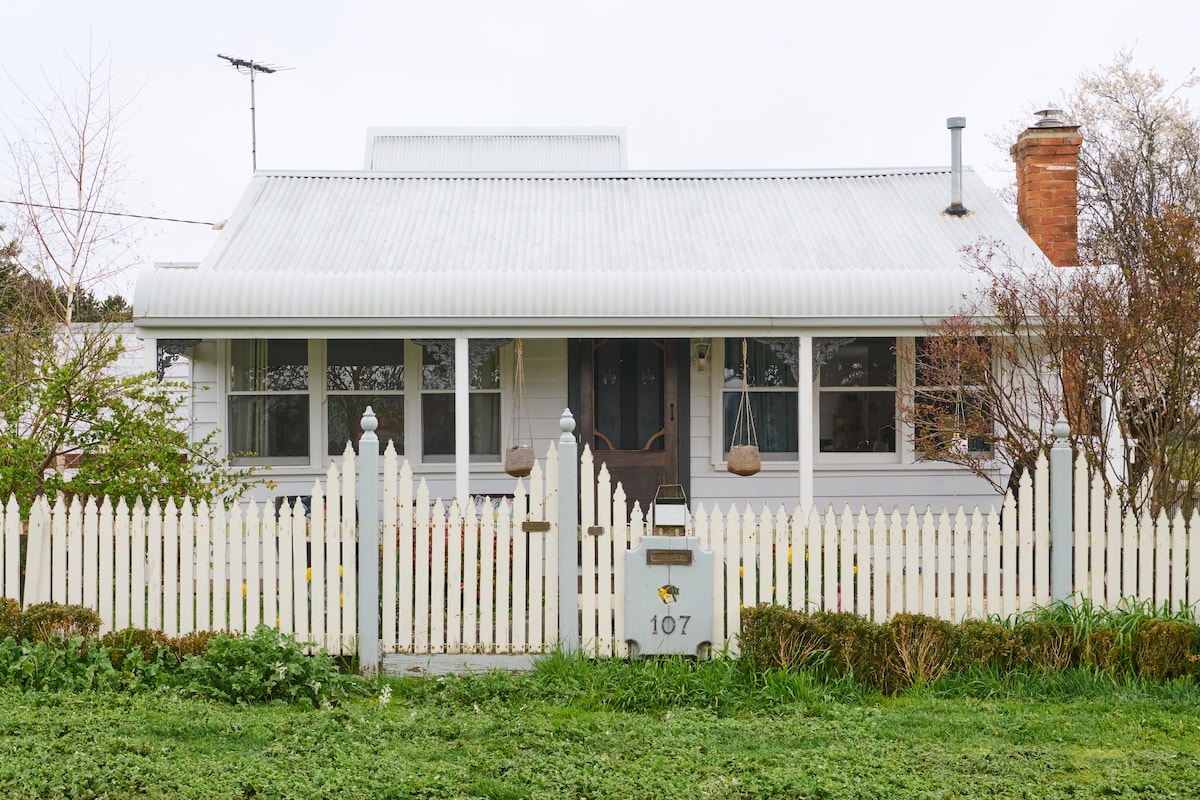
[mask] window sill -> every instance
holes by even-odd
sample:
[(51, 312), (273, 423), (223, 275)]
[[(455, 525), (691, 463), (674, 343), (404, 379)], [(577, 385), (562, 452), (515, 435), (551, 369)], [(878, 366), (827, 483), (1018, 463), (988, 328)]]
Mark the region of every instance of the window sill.
[(274, 471), (280, 468), (302, 470), (311, 467), (311, 461), (306, 457), (281, 457), (277, 458), (263, 457), (234, 457), (229, 459), (229, 465), (235, 468), (246, 468), (250, 467), (269, 468)]
[[(827, 461), (818, 458), (813, 464), (814, 472), (857, 472), (868, 471), (886, 473), (899, 471), (941, 473), (965, 471), (963, 467), (944, 462), (923, 461), (903, 463), (897, 460), (891, 460)], [(794, 472), (799, 469), (799, 461), (762, 461), (761, 472), (773, 473)], [(990, 473), (999, 473), (1002, 466), (993, 462), (984, 462), (983, 469)], [(727, 461), (711, 462), (715, 472), (727, 473)]]

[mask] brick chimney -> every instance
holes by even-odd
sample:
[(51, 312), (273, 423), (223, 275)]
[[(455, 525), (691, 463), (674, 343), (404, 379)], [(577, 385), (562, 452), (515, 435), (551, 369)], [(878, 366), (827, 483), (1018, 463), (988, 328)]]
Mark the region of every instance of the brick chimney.
[(1082, 141), (1078, 126), (1065, 124), (1059, 116), (1062, 112), (1055, 108), (1037, 112), (1042, 119), (1019, 136), (1009, 152), (1016, 165), (1017, 203), (1017, 217), (1029, 235), (1053, 264), (1062, 267), (1078, 265), (1078, 237), (1077, 232), (1078, 200), (1077, 183), (1079, 154)]

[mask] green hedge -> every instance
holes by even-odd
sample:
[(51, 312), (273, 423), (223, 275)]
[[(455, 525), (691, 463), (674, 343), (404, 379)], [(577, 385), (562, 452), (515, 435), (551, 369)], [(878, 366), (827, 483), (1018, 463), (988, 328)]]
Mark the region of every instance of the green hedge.
[(1098, 611), (1084, 621), (1077, 615), (1072, 619), (1058, 606), (1005, 622), (972, 620), (957, 624), (918, 614), (899, 614), (883, 625), (849, 613), (799, 612), (771, 604), (743, 610), (740, 663), (754, 673), (775, 669), (803, 669), (826, 679), (850, 678), (887, 693), (974, 669), (1054, 674), (1075, 667), (1135, 675), (1150, 680), (1165, 681), (1187, 676), (1200, 678), (1200, 625), (1193, 621), (1143, 616), (1130, 626), (1127, 617), (1110, 619)]

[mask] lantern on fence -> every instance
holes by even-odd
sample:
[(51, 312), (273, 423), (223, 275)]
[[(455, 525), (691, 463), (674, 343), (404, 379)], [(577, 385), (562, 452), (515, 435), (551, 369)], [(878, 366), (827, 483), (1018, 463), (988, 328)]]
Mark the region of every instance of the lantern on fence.
[(658, 487), (652, 509), (652, 525), (654, 535), (662, 535), (681, 536), (685, 534), (688, 518), (687, 497), (681, 484), (665, 484)]

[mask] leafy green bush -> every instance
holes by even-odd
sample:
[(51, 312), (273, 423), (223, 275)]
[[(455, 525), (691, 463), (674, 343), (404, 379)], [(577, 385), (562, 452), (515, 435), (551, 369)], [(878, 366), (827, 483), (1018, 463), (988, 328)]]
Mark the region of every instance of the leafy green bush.
[(77, 636), (65, 642), (56, 638), (48, 640), (18, 642), (11, 637), (0, 642), (0, 684), (16, 686), (24, 690), (43, 691), (69, 691), (117, 689), (121, 684), (121, 677), (112, 666), (103, 648), (86, 648), (82, 637)]
[(26, 609), (21, 618), (21, 638), (31, 642), (57, 643), (61, 646), (65, 646), (76, 638), (81, 638), (84, 649), (89, 642), (95, 639), (100, 627), (101, 621), (98, 613), (84, 606), (48, 602), (33, 605)]
[(355, 677), (341, 674), (331, 656), (323, 650), (315, 656), (305, 655), (302, 644), (270, 627), (261, 624), (251, 636), (236, 637), (223, 634), (213, 637), (204, 656), (186, 656), (183, 662), (181, 689), (184, 693), (238, 704), (272, 702), (302, 703), (317, 706), (343, 699), (363, 686), (363, 682)]
[(0, 642), (9, 636), (16, 638), (20, 637), (22, 612), (19, 604), (16, 600), (9, 598), (0, 598)]

